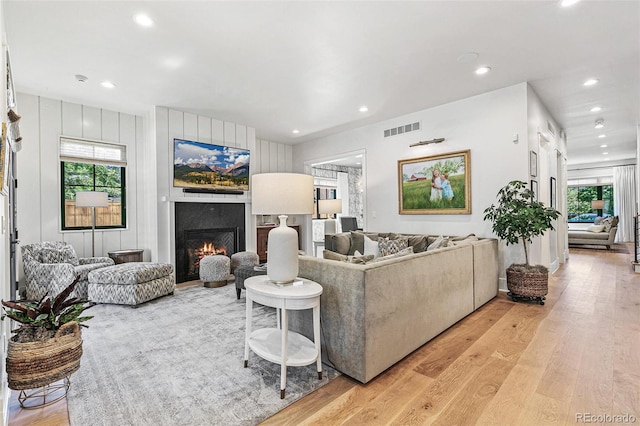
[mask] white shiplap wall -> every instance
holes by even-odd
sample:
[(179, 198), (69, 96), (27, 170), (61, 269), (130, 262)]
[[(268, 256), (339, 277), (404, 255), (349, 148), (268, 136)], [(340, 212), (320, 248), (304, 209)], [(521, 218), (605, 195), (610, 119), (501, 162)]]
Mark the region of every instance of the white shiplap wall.
[[(18, 154), (17, 168), (18, 182), (17, 206), (18, 210), (18, 227), (21, 245), (42, 241), (64, 241), (72, 245), (80, 257), (91, 256), (91, 231), (61, 231), (61, 201), (59, 148), (59, 135), (65, 135), (126, 145), (127, 155), (126, 185), (127, 189), (127, 228), (120, 230), (95, 230), (95, 256), (106, 256), (109, 251), (121, 249), (136, 248), (148, 249), (142, 240), (138, 228), (139, 219), (137, 213), (143, 192), (142, 184), (139, 180), (138, 159), (144, 155), (142, 142), (144, 136), (143, 117), (26, 94), (19, 93), (17, 97), (21, 116), (22, 149)], [(23, 273), (21, 264), (18, 270), (22, 279)]]
[(256, 224), (255, 217), (251, 215), (250, 200), (250, 191), (241, 195), (184, 193), (181, 188), (173, 188), (173, 139), (177, 138), (241, 148), (250, 150), (250, 174), (270, 172), (292, 172), (292, 149), (289, 145), (257, 139), (255, 129), (248, 126), (223, 121), (212, 118), (163, 107), (155, 107), (156, 166), (157, 184), (157, 257), (154, 261), (175, 264), (175, 239), (174, 202), (212, 202), (245, 203), (246, 250), (255, 250), (255, 242)]

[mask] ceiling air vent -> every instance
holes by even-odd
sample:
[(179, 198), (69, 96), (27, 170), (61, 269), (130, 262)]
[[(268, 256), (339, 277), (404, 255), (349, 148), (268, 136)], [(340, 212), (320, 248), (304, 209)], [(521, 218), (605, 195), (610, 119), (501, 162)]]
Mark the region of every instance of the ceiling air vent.
[(420, 130), (420, 122), (412, 123), (389, 129), (384, 130), (384, 137), (388, 137), (397, 135), (414, 131)]

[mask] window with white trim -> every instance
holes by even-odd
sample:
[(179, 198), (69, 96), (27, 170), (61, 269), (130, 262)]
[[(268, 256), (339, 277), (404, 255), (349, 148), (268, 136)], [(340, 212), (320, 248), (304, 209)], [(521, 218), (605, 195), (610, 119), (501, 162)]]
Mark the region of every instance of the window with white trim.
[(92, 215), (91, 208), (75, 207), (76, 193), (82, 191), (95, 191), (108, 192), (108, 207), (95, 207), (96, 219), (96, 229), (122, 228), (126, 227), (126, 187), (125, 183), (126, 159), (126, 146), (117, 144), (60, 136), (61, 187), (62, 230), (92, 229)]

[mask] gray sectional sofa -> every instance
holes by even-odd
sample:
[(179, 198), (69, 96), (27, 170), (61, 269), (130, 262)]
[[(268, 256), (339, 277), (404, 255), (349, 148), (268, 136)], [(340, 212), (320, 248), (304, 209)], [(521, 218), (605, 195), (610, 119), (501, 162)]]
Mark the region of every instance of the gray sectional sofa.
[[(343, 373), (361, 382), (366, 383), (439, 334), (496, 296), (498, 291), (498, 245), (496, 239), (480, 239), (430, 251), (426, 251), (372, 263), (360, 264), (301, 256), (299, 275), (322, 284), (321, 312), (323, 361), (327, 362)], [(291, 311), (290, 316), (290, 328), (307, 336), (312, 336), (312, 313), (305, 311)], [(353, 253), (361, 237), (352, 234), (350, 243), (346, 244), (343, 235), (340, 250)], [(428, 239), (412, 238), (423, 249)], [(330, 241), (328, 247), (337, 248)]]

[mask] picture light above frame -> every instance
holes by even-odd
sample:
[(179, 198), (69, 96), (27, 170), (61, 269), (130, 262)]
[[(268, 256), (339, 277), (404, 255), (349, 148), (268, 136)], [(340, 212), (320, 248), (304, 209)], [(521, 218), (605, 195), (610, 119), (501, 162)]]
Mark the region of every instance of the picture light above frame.
[(420, 141), (416, 143), (410, 145), (410, 147), (433, 144), (440, 143), (446, 140), (444, 139), (446, 138), (438, 138), (434, 139), (425, 141)]

